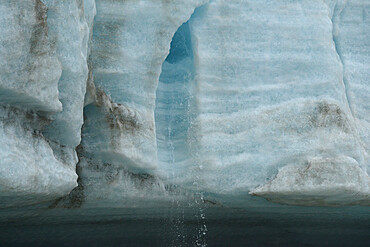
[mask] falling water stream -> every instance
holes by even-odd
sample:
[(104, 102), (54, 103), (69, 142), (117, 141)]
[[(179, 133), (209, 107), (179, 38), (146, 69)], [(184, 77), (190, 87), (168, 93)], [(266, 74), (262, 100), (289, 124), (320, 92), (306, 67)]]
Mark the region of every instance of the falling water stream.
[[(158, 158), (160, 169), (165, 169), (170, 176), (168, 181), (175, 181), (191, 171), (189, 167), (193, 165), (192, 156), (190, 152), (189, 141), (189, 133), (194, 115), (191, 110), (191, 106), (192, 102), (191, 87), (194, 82), (194, 65), (190, 33), (188, 23), (184, 23), (175, 34), (172, 40), (169, 54), (162, 66), (162, 72), (159, 81), (157, 91), (155, 115), (157, 136)], [(175, 198), (173, 199), (172, 206), (173, 215), (171, 215), (173, 227), (171, 246), (187, 246), (188, 239), (194, 239), (193, 246), (207, 246), (205, 237), (207, 232), (203, 193), (199, 191), (197, 170), (197, 167), (190, 172), (194, 180), (193, 184), (195, 189), (191, 200), (187, 205)], [(185, 207), (189, 207), (197, 224), (198, 228), (195, 236), (187, 236), (184, 230), (185, 226)]]

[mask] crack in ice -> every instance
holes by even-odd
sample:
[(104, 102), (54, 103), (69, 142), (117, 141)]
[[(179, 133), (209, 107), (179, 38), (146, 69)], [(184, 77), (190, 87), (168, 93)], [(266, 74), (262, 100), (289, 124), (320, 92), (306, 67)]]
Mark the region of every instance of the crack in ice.
[[(339, 26), (338, 22), (340, 21), (340, 15), (343, 10), (345, 7), (345, 2), (341, 8), (338, 6), (338, 2), (337, 1), (334, 7), (333, 12), (331, 19), (332, 27), (332, 34), (334, 47), (339, 59), (342, 66), (342, 77), (346, 100), (352, 117), (354, 117), (354, 114), (349, 94), (349, 84), (347, 79), (345, 75), (345, 67), (344, 60), (342, 55), (338, 44)], [(336, 22), (335, 19), (336, 16), (338, 16), (338, 20)]]

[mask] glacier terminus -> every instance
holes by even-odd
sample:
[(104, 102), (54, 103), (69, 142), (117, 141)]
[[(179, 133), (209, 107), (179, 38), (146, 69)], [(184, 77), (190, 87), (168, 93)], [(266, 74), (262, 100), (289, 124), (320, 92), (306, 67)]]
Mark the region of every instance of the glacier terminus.
[(370, 37), (370, 0), (24, 0), (0, 0), (0, 212), (0, 223), (19, 216), (17, 212), (89, 210), (110, 207), (125, 211), (134, 208), (156, 208), (190, 203), (197, 211), (202, 233), (206, 234), (204, 211), (206, 207), (243, 209), (265, 207), (273, 211), (282, 208), (317, 210), (329, 210), (343, 207), (349, 210), (368, 210), (370, 205)]

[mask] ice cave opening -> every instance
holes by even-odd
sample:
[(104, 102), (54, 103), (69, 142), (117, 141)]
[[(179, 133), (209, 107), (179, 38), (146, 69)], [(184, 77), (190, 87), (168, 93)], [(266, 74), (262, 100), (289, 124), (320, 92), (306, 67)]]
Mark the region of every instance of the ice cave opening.
[(190, 153), (188, 142), (188, 138), (192, 120), (194, 117), (192, 113), (192, 94), (191, 92), (194, 81), (194, 63), (191, 37), (188, 22), (182, 24), (174, 35), (172, 40), (169, 54), (162, 65), (162, 71), (159, 80), (156, 96), (155, 118), (159, 167), (168, 171), (169, 176), (175, 176), (175, 170), (180, 169), (189, 161)]

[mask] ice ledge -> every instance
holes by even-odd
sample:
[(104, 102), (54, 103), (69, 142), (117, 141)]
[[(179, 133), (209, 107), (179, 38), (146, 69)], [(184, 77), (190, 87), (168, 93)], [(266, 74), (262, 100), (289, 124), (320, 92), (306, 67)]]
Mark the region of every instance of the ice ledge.
[(333, 206), (356, 205), (370, 205), (370, 180), (367, 174), (360, 167), (356, 160), (346, 156), (331, 158), (316, 157), (308, 159), (307, 165), (303, 166), (289, 165), (282, 168), (274, 179), (267, 183), (250, 191), (250, 195), (260, 196), (272, 202), (292, 205), (313, 206)]
[[(43, 124), (47, 124), (48, 120), (42, 118), (35, 114), (11, 108), (0, 107), (0, 194), (0, 208), (34, 204), (52, 200), (59, 197), (67, 195), (73, 188), (77, 186), (77, 175), (74, 167), (77, 157), (74, 156), (73, 150), (69, 150), (59, 147), (59, 144), (52, 144), (41, 134), (40, 130)], [(57, 147), (61, 150), (55, 154), (50, 145)]]
[(156, 161), (151, 157), (156, 157), (156, 146), (152, 145), (155, 141), (154, 123), (152, 121), (150, 112), (141, 111), (123, 104), (119, 104), (114, 102), (109, 95), (99, 88), (96, 88), (95, 103), (88, 105), (85, 109), (85, 121), (83, 131), (82, 146), (89, 157), (109, 163), (125, 167), (131, 171), (139, 172), (145, 172), (153, 170), (157, 167)]

